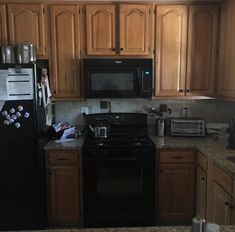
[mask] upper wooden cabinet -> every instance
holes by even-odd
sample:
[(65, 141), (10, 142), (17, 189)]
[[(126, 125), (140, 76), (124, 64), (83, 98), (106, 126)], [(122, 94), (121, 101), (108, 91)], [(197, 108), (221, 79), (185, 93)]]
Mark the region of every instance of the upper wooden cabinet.
[(160, 5), (155, 9), (157, 10), (156, 21), (156, 51), (155, 64), (156, 70), (155, 93), (156, 96), (180, 96), (184, 95), (184, 91), (186, 71), (186, 52), (187, 30), (187, 7), (179, 5)]
[[(86, 8), (87, 40), (87, 55), (150, 55), (151, 21), (151, 17), (150, 5), (146, 4), (123, 4), (117, 5), (113, 4), (109, 4), (101, 5), (98, 4), (94, 5), (87, 5)], [(119, 13), (118, 18), (116, 13), (118, 8)], [(117, 23), (117, 18), (119, 20)]]
[(218, 14), (218, 9), (216, 6), (198, 5), (193, 5), (188, 7), (184, 5), (160, 5), (155, 9), (157, 10), (156, 21), (156, 56), (155, 63), (156, 70), (155, 93), (156, 96), (194, 96), (213, 96), (214, 90), (215, 67), (216, 55), (217, 22)]
[(213, 96), (214, 94), (215, 67), (216, 57), (217, 32), (218, 24), (218, 6), (195, 5), (189, 7), (189, 22), (188, 41), (187, 64), (187, 79), (186, 87), (187, 95)]
[(234, 63), (235, 57), (235, 48), (234, 44), (235, 38), (235, 30), (231, 29), (235, 27), (235, 1), (230, 0), (223, 3), (221, 11), (221, 30), (220, 34), (221, 36), (220, 41), (219, 62), (219, 66), (218, 89), (218, 95), (222, 97), (235, 99), (235, 67)]
[(46, 46), (45, 21), (45, 16), (44, 18), (45, 10), (43, 4), (8, 4), (8, 10), (9, 32), (9, 42), (14, 45), (20, 43), (29, 42), (33, 43), (36, 47), (37, 51), (37, 56), (42, 57), (46, 55)]
[(51, 28), (52, 50), (52, 73), (53, 93), (53, 97), (58, 98), (78, 98), (81, 96), (80, 75), (80, 33), (79, 6), (75, 5), (53, 5), (50, 9)]
[(86, 7), (87, 41), (87, 55), (116, 55), (116, 27), (115, 29), (116, 21), (116, 10), (115, 5), (87, 5)]
[(0, 4), (0, 21), (1, 19), (0, 24), (0, 45), (6, 44), (7, 42), (7, 31), (6, 16), (6, 6), (4, 4)]

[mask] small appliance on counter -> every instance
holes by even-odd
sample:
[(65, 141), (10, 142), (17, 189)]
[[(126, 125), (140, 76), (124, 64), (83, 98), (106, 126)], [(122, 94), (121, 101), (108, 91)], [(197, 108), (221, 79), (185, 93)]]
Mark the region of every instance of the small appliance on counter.
[(151, 108), (149, 114), (156, 119), (156, 134), (158, 137), (162, 137), (166, 134), (167, 130), (167, 123), (168, 115), (171, 114), (171, 109), (168, 109), (166, 104), (161, 104), (160, 103), (159, 108)]
[(205, 120), (197, 118), (172, 118), (171, 121), (171, 136), (178, 136), (195, 137), (201, 137), (205, 136)]
[(229, 143), (228, 148), (233, 149), (235, 149), (235, 118), (233, 118), (231, 122), (229, 124), (229, 130), (228, 128), (229, 136)]

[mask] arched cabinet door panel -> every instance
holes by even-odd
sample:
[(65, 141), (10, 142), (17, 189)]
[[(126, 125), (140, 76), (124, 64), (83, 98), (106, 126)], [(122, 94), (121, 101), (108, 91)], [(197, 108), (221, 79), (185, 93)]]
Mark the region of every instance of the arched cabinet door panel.
[(52, 50), (53, 86), (53, 96), (56, 98), (81, 98), (80, 79), (80, 43), (79, 20), (79, 9), (77, 5), (53, 5), (50, 10), (51, 16), (51, 28)]
[(8, 7), (9, 34), (9, 42), (14, 45), (17, 44), (27, 42), (33, 43), (36, 47), (36, 52), (38, 57), (43, 57), (47, 55), (46, 43), (46, 39), (45, 16), (46, 11), (43, 4), (9, 4)]

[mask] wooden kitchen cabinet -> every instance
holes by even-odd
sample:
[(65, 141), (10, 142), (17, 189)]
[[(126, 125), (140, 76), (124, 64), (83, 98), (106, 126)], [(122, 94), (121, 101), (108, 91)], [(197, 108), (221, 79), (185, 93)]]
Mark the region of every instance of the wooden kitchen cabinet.
[(77, 99), (81, 97), (80, 55), (80, 24), (79, 5), (52, 5), (50, 8), (51, 30), (52, 48), (52, 79), (53, 97), (57, 98), (68, 99), (74, 98)]
[(228, 225), (230, 224), (231, 216), (231, 210), (230, 208), (232, 203), (232, 199), (230, 195), (222, 188), (215, 182), (213, 182), (212, 195), (213, 196), (212, 201), (212, 221), (218, 224), (223, 225)]
[(232, 177), (231, 177), (220, 168), (212, 162), (211, 169), (211, 180), (208, 193), (208, 205), (207, 220), (211, 221), (218, 224), (229, 225), (231, 224), (231, 220), (234, 208), (232, 200)]
[(78, 152), (74, 151), (51, 151), (47, 152), (46, 161), (47, 191), (48, 207), (48, 222), (51, 224), (64, 224), (68, 223), (81, 224), (82, 220), (81, 209), (81, 190), (80, 163), (79, 156)]
[(189, 7), (188, 43), (187, 60), (187, 64), (186, 87), (186, 95), (193, 96), (214, 96), (214, 88), (216, 64), (217, 36), (218, 38), (218, 7), (214, 5), (200, 5), (193, 5)]
[(214, 92), (215, 67), (216, 57), (217, 26), (218, 22), (218, 6), (198, 5), (192, 5), (188, 7), (184, 5), (160, 5), (155, 7), (157, 12), (156, 19), (156, 51), (155, 64), (156, 70), (155, 93), (156, 96), (174, 97), (193, 96), (213, 96)]
[(47, 51), (48, 51), (47, 46), (48, 41), (47, 40), (47, 31), (46, 18), (45, 13), (46, 15), (46, 9), (43, 4), (8, 4), (7, 9), (8, 7), (9, 38), (9, 42), (14, 45), (21, 43), (28, 42), (33, 43), (36, 47), (36, 53), (38, 58), (44, 58), (48, 56)]
[(196, 179), (196, 215), (198, 215), (202, 217), (202, 218), (206, 218), (206, 207), (207, 203), (206, 199), (207, 193), (207, 157), (205, 157), (202, 153), (198, 152), (197, 154), (197, 158)]
[(87, 41), (87, 55), (149, 55), (151, 50), (150, 46), (151, 42), (151, 12), (149, 4), (122, 4), (118, 5), (114, 4), (97, 4), (93, 5), (86, 5), (86, 13), (87, 35), (86, 34)]
[(156, 69), (155, 71), (156, 75), (155, 88), (155, 96), (184, 96), (185, 85), (186, 69), (186, 53), (187, 31), (187, 19), (188, 15), (187, 6), (183, 5), (158, 5), (155, 10), (157, 11), (155, 24), (156, 26), (156, 34), (155, 65)]
[(234, 44), (235, 38), (235, 30), (230, 29), (235, 27), (235, 2), (232, 0), (230, 0), (223, 3), (221, 9), (221, 29), (220, 33), (221, 37), (220, 37), (219, 60), (219, 68), (218, 83), (218, 87), (217, 94), (221, 97), (232, 99), (235, 99), (235, 76), (234, 78), (235, 71), (235, 67), (234, 63), (235, 57), (235, 48)]
[(7, 43), (7, 27), (6, 12), (6, 5), (4, 4), (0, 4), (0, 45), (3, 45)]
[(158, 192), (158, 199), (156, 207), (157, 211), (157, 218), (160, 224), (178, 224), (191, 223), (191, 220), (194, 215), (194, 210), (195, 202), (194, 198), (195, 186), (195, 151), (190, 149), (191, 150), (183, 149), (168, 149), (164, 150), (160, 150), (159, 157), (159, 165)]

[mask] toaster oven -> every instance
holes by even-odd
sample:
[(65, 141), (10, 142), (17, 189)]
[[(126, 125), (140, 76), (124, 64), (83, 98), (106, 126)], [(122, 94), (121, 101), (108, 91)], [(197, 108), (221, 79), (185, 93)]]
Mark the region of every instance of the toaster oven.
[(205, 120), (201, 119), (191, 119), (177, 118), (173, 118), (175, 119), (171, 119), (171, 136), (175, 136), (200, 137), (205, 136)]

